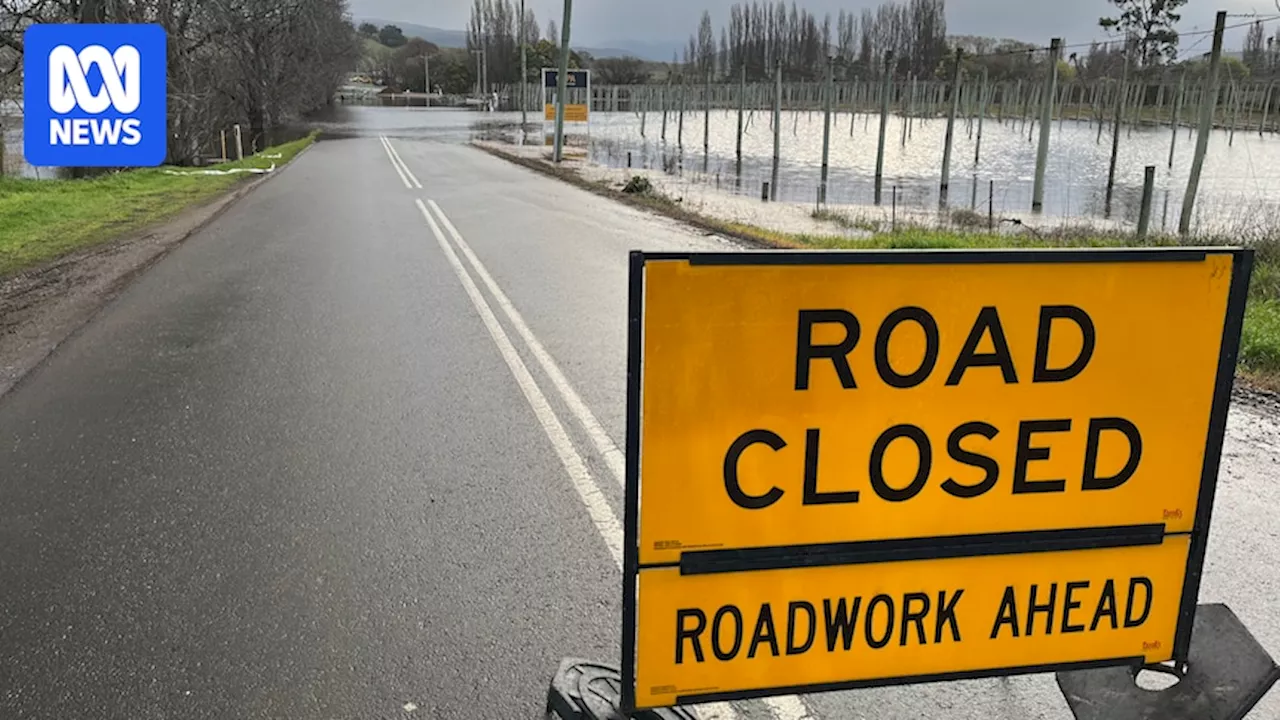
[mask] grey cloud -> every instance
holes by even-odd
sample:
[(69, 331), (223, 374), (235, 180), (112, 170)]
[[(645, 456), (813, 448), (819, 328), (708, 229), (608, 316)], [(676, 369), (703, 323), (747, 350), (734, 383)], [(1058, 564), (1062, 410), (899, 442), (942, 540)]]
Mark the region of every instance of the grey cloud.
[[(1114, 7), (1104, 0), (948, 0), (948, 28), (950, 33), (1010, 37), (1033, 42), (1046, 41), (1053, 36), (1064, 37), (1068, 43), (1080, 43), (1105, 37), (1096, 20)], [(694, 29), (704, 8), (710, 11), (717, 27), (726, 21), (732, 0), (575, 0), (573, 31), (575, 44), (601, 46), (620, 41), (683, 42)], [(354, 16), (376, 17), (452, 29), (465, 28), (472, 4), (471, 0), (350, 0)], [(1214, 12), (1222, 9), (1234, 14), (1256, 13), (1270, 17), (1280, 13), (1273, 0), (1192, 0), (1183, 10), (1182, 32), (1212, 28)], [(812, 0), (798, 3), (816, 13), (836, 14), (842, 9), (856, 11), (880, 4), (876, 1), (842, 2), (838, 0)], [(543, 28), (553, 16), (559, 22), (563, 6), (559, 0), (527, 0), (527, 6), (535, 11)], [(1229, 31), (1226, 42), (1228, 49), (1242, 45), (1245, 29)], [(1244, 22), (1244, 18), (1231, 18), (1232, 23)]]

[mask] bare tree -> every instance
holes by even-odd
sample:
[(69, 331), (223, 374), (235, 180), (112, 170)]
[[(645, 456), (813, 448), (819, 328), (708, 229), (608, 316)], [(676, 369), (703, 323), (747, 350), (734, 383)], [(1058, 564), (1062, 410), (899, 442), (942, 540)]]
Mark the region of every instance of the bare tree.
[(345, 74), (354, 68), (359, 52), (355, 30), (347, 18), (344, 0), (57, 0), (0, 0), (0, 45), (22, 57), (22, 30), (34, 22), (145, 22), (162, 24), (168, 36), (169, 162), (186, 163), (210, 146), (220, 131), (238, 123), (250, 128), (250, 143), (259, 147), (270, 140), (271, 131), (330, 103)]

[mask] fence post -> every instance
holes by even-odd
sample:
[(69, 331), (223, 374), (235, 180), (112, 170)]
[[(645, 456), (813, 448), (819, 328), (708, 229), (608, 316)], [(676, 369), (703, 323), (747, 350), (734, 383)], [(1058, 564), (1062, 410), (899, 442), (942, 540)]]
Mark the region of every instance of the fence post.
[(892, 79), (891, 72), (893, 53), (891, 49), (885, 52), (885, 75), (882, 83), (879, 134), (874, 187), (874, 201), (877, 206), (881, 205), (882, 199), (882, 187), (886, 134), (888, 119), (889, 100), (891, 93), (891, 85)]
[(994, 232), (994, 179), (989, 180), (988, 205), (988, 228), (989, 232)]
[(243, 147), (241, 126), (237, 123), (234, 127), (234, 131), (237, 153), (237, 160), (243, 160)]
[(828, 57), (826, 80), (824, 91), (824, 121), (821, 178), (818, 197), (819, 205), (826, 205), (829, 172), (829, 158), (831, 127), (832, 97), (834, 91), (834, 56)]
[(1055, 98), (1057, 71), (1057, 62), (1062, 40), (1058, 38), (1052, 38), (1050, 47), (1047, 84), (1043, 97), (1043, 104), (1041, 113), (1040, 132), (1036, 163), (1032, 204), (1032, 211), (1038, 213), (1043, 211), (1045, 176), (1052, 124), (1052, 111)]
[(1211, 129), (1218, 88), (1218, 70), (1221, 56), (1226, 15), (1226, 11), (1219, 11), (1216, 16), (1214, 33), (1207, 84), (1207, 90), (1202, 101), (1196, 145), (1186, 187), (1179, 223), (1179, 234), (1185, 237), (1189, 232), (1198, 186)]
[(986, 114), (989, 97), (988, 80), (988, 70), (985, 66), (983, 69), (983, 77), (980, 96), (980, 110), (978, 118), (975, 145), (974, 163), (975, 167), (979, 164), (981, 144), (983, 135), (983, 127)]
[(1144, 167), (1144, 181), (1137, 230), (1137, 237), (1142, 240), (1147, 236), (1150, 216), (1155, 169), (1155, 165), (1149, 165)]
[(737, 129), (736, 156), (736, 172), (740, 176), (742, 165), (742, 150), (744, 130), (744, 117), (746, 98), (746, 66), (744, 61), (740, 68), (739, 99), (738, 106)]
[(1180, 117), (1185, 88), (1185, 71), (1180, 74), (1179, 88), (1174, 100), (1171, 122), (1171, 140), (1167, 167), (1172, 170), (1177, 138), (1180, 122)]
[(782, 78), (782, 64), (780, 59), (775, 70), (776, 89), (773, 116), (774, 135), (771, 182), (769, 186), (771, 200), (776, 198), (780, 157), (781, 117), (781, 110), (783, 89)]
[(942, 165), (940, 191), (940, 205), (946, 207), (949, 184), (950, 165), (953, 143), (955, 118), (957, 113), (959, 95), (962, 48), (956, 48), (952, 72), (951, 85), (952, 100), (945, 134), (944, 152)]
[(1113, 129), (1113, 134), (1105, 199), (1104, 213), (1108, 218), (1111, 213), (1119, 139), (1123, 117), (1124, 106), (1127, 93), (1127, 81), (1129, 66), (1129, 50), (1126, 44), (1121, 80), (1117, 93)]

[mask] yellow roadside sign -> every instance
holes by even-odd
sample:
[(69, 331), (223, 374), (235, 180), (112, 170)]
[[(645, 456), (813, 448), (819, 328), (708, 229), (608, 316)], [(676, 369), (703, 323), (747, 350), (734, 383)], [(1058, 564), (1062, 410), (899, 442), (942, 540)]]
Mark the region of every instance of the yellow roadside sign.
[[(564, 118), (565, 122), (571, 122), (582, 123), (588, 121), (588, 106), (585, 104), (577, 104), (567, 103), (565, 106), (565, 114)], [(554, 122), (556, 113), (556, 105), (549, 103), (544, 106), (545, 120), (548, 122)]]
[(718, 574), (681, 575), (678, 567), (643, 571), (639, 583), (637, 705), (647, 707), (703, 702), (761, 688), (866, 684), (881, 680), (981, 673), (1010, 667), (1061, 666), (1104, 659), (1160, 662), (1171, 659), (1189, 543), (1185, 534), (1161, 545), (1027, 556), (1007, 555)]
[[(700, 698), (770, 694), (772, 688), (847, 686), (1059, 668), (1075, 664), (1186, 659), (1252, 255), (1247, 250), (1217, 249), (633, 254), (628, 407), (624, 699), (647, 708)], [(716, 609), (729, 604), (755, 611), (771, 607), (860, 594), (867, 599), (961, 587), (976, 619), (1014, 583), (1100, 586), (1147, 577), (1155, 593), (1150, 617), (1130, 632), (1003, 642), (974, 632), (950, 648), (901, 645), (850, 663), (811, 653), (676, 664), (673, 637), (692, 625), (672, 625), (680, 610), (698, 609), (712, 631)]]

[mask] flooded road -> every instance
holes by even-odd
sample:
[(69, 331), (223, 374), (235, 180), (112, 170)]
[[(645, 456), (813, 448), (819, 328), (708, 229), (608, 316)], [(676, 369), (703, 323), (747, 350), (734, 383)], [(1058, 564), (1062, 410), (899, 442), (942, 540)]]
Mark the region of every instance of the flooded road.
[[(1137, 222), (1145, 164), (1156, 166), (1151, 226), (1158, 231), (1176, 229), (1196, 137), (1189, 129), (1179, 129), (1169, 168), (1171, 129), (1166, 127), (1121, 128), (1111, 213), (1105, 203), (1112, 130), (1081, 121), (1053, 122), (1046, 174), (1045, 215), (1073, 219), (1108, 218), (1131, 224)], [(664, 168), (688, 182), (716, 184), (725, 191), (756, 197), (771, 175), (773, 135), (770, 113), (746, 113), (741, 170), (735, 161), (737, 112), (716, 110), (707, 121), (703, 113), (691, 112), (667, 114), (664, 139), (663, 113), (592, 113), (590, 125), (569, 128), (575, 144), (587, 144), (593, 162), (612, 167)], [(1193, 224), (1195, 232), (1251, 238), (1280, 226), (1280, 136), (1245, 130), (1216, 130), (1210, 137)], [(979, 131), (977, 120), (956, 120), (948, 206), (1022, 217), (1030, 212), (1039, 127), (1018, 120), (987, 118)], [(519, 140), (520, 113), (483, 113), (461, 109), (340, 106), (304, 123), (331, 138), (381, 134), (400, 139), (462, 144), (477, 138)], [(946, 120), (890, 117), (886, 133), (884, 200), (887, 204), (896, 187), (897, 202), (903, 207), (937, 208)], [(827, 201), (832, 206), (873, 203), (878, 116), (845, 113), (833, 116)], [(821, 112), (783, 112), (777, 200), (816, 203), (820, 177), (823, 118)], [(6, 122), (6, 173), (30, 177), (51, 177), (52, 169), (35, 169), (21, 161), (21, 128), (14, 118)], [(540, 114), (530, 113), (531, 141), (539, 142)], [(710, 129), (704, 153), (704, 127)]]

